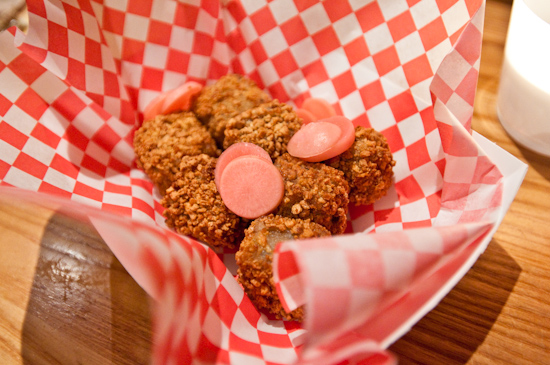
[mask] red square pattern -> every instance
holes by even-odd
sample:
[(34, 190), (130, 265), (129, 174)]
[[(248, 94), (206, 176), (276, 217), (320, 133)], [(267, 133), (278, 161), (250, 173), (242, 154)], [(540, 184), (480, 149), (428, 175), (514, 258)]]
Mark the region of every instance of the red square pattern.
[(257, 11), (251, 15), (250, 14), (250, 19), (253, 24), (255, 29), (259, 36), (260, 36), (273, 29), (277, 27), (277, 23), (274, 18), (271, 12), (269, 7), (266, 6)]
[(82, 90), (86, 90), (85, 83), (85, 64), (76, 60), (72, 58), (68, 58), (68, 65), (67, 80), (71, 85), (77, 89)]
[(396, 121), (399, 122), (409, 117), (418, 112), (415, 101), (410, 91), (406, 91), (388, 100), (388, 102)]
[(340, 0), (326, 0), (322, 2), (322, 3), (329, 18), (333, 23), (342, 18), (352, 13), (352, 9), (348, 2), (344, 2)]
[(313, 35), (312, 34), (312, 39), (315, 44), (317, 49), (321, 56), (322, 56), (340, 47), (340, 43), (337, 35), (333, 28), (329, 26)]
[(133, 62), (140, 64), (143, 62), (145, 44), (142, 42), (126, 38), (124, 38), (122, 44), (122, 60)]
[(214, 38), (210, 35), (205, 33), (199, 32), (194, 32), (193, 48), (192, 53), (206, 56), (210, 56), (212, 52), (214, 42)]
[(418, 167), (419, 167), (431, 161), (431, 159), (427, 148), (425, 139), (423, 138), (406, 147), (408, 159), (409, 168), (411, 171)]
[(302, 19), (300, 16), (295, 16), (284, 23), (280, 25), (280, 28), (289, 46), (290, 46), (302, 40), (308, 36), (307, 28), (306, 29)]
[(263, 357), (262, 350), (260, 344), (247, 341), (235, 335), (234, 333), (230, 332), (229, 337), (229, 347), (232, 351), (247, 354), (247, 355), (256, 357), (261, 359)]
[(23, 152), (20, 152), (13, 164), (13, 166), (39, 179), (43, 179), (48, 167), (39, 161), (30, 156)]
[(409, 10), (407, 10), (387, 22), (388, 27), (394, 41), (396, 42), (402, 39), (412, 33), (416, 31), (416, 26)]
[(379, 3), (375, 1), (368, 4), (364, 7), (356, 11), (356, 16), (361, 26), (363, 33), (365, 33), (370, 30), (383, 23), (385, 20), (381, 10), (378, 4)]
[(151, 12), (152, 6), (152, 0), (141, 0), (139, 1), (131, 1), (128, 3), (127, 12), (130, 13), (143, 16), (145, 17), (149, 17)]
[(48, 21), (48, 50), (56, 54), (66, 57), (68, 57), (68, 31), (66, 27), (57, 24), (53, 22)]
[(94, 66), (102, 69), (102, 57), (101, 44), (93, 40), (86, 38), (85, 43), (85, 63), (88, 65)]
[(78, 178), (79, 167), (68, 160), (61, 156), (56, 154), (53, 158), (50, 164), (50, 168), (52, 168), (74, 179)]
[(174, 24), (182, 27), (190, 29), (194, 29), (198, 18), (199, 8), (195, 6), (182, 3), (181, 1), (177, 3), (176, 13), (174, 17)]
[(367, 110), (371, 108), (376, 105), (377, 105), (386, 100), (386, 97), (383, 90), (380, 80), (377, 80), (363, 87), (359, 90), (360, 94), (366, 109)]
[(426, 54), (424, 54), (408, 62), (403, 65), (403, 70), (409, 86), (411, 87), (433, 76), (432, 69)]
[(58, 187), (50, 184), (44, 181), (42, 181), (38, 189), (39, 192), (43, 192), (46, 193), (60, 196), (68, 198), (70, 198), (72, 194), (72, 192), (61, 189)]
[(16, 74), (22, 81), (29, 85), (33, 83), (36, 79), (46, 71), (46, 69), (40, 65), (34, 60), (27, 55), (22, 53), (11, 61), (7, 66), (10, 70)]
[(43, 125), (38, 122), (32, 131), (30, 135), (44, 143), (53, 149), (55, 149), (61, 139), (61, 137), (52, 132), (47, 128)]
[(66, 14), (67, 24), (67, 28), (73, 31), (83, 35), (85, 31), (84, 30), (84, 26), (82, 14), (82, 10), (74, 7), (66, 3), (63, 3), (63, 7)]
[(295, 62), (293, 57), (289, 49), (285, 50), (272, 58), (272, 62), (276, 69), (279, 76), (282, 78), (297, 70), (299, 66)]
[(161, 45), (168, 46), (170, 42), (171, 36), (172, 26), (169, 24), (152, 19), (151, 19), (149, 24), (149, 28), (147, 38), (149, 42)]
[(328, 75), (326, 74), (326, 70), (321, 60), (318, 60), (304, 67), (303, 67), (302, 71), (308, 83), (309, 87), (312, 87), (321, 83), (328, 79)]
[(393, 223), (401, 223), (402, 221), (400, 210), (399, 208), (390, 208), (392, 209), (379, 210), (374, 212), (374, 219), (376, 226)]
[(340, 99), (348, 95), (357, 89), (355, 83), (354, 78), (350, 70), (349, 70), (335, 77), (332, 81), (335, 88), (337, 94)]
[(125, 13), (105, 6), (104, 5), (103, 10), (102, 26), (104, 30), (118, 35), (122, 35), (123, 33), (125, 21)]
[(19, 108), (32, 117), (36, 120), (40, 119), (42, 115), (48, 107), (48, 105), (35, 91), (28, 87), (20, 96), (15, 103)]
[(455, 91), (460, 97), (468, 103), (473, 106), (474, 102), (476, 89), (471, 85), (477, 85), (478, 76), (478, 72), (473, 66), (461, 82)]
[(442, 19), (439, 17), (420, 29), (419, 30), (419, 34), (425, 50), (427, 51), (431, 49), (445, 40), (448, 36)]
[(370, 54), (370, 53), (366, 44), (364, 37), (359, 37), (347, 44), (343, 47), (346, 54), (349, 62), (351, 66), (352, 66), (361, 61), (367, 58)]
[(424, 193), (420, 185), (415, 178), (411, 175), (408, 176), (400, 181), (395, 183), (395, 187), (398, 194), (401, 204), (405, 204), (413, 202), (418, 200), (424, 198)]
[(20, 150), (24, 147), (28, 139), (28, 136), (22, 133), (18, 130), (13, 127), (5, 121), (0, 121), (0, 139), (6, 142), (16, 148)]
[(389, 146), (392, 153), (394, 153), (404, 148), (404, 142), (402, 138), (401, 134), (397, 125), (392, 125), (394, 126), (384, 129), (386, 130), (380, 131), (386, 138)]
[(380, 76), (382, 76), (400, 66), (400, 61), (396, 50), (394, 45), (393, 45), (373, 55), (373, 60)]
[(67, 120), (71, 121), (87, 106), (72, 90), (68, 89), (55, 100), (52, 105), (55, 109), (63, 115)]
[(169, 49), (167, 59), (166, 68), (167, 70), (176, 71), (184, 73), (187, 73), (188, 63), (189, 65), (190, 54), (171, 49)]
[(2, 95), (0, 93), (0, 116), (4, 116), (12, 106), (14, 104)]

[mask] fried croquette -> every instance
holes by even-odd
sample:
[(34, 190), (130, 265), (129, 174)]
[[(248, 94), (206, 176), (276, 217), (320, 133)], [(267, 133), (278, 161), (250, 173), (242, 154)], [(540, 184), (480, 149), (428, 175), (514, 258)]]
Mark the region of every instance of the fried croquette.
[(225, 132), (224, 148), (226, 149), (233, 144), (240, 142), (247, 142), (255, 144), (261, 147), (268, 152), (272, 159), (279, 157), (287, 151), (287, 146), (290, 139), (302, 126), (302, 119), (295, 114), (291, 106), (280, 102), (277, 99), (246, 111), (228, 121)]
[(203, 154), (195, 156), (186, 156), (181, 159), (180, 171), (172, 185), (166, 190), (166, 194), (161, 201), (167, 226), (174, 228), (178, 233), (191, 236), (214, 247), (235, 248), (241, 240), (246, 226), (245, 222), (226, 207), (216, 187), (214, 179), (214, 172), (217, 158)]
[(276, 159), (274, 164), (282, 174), (285, 186), (284, 197), (275, 214), (287, 217), (308, 219), (325, 227), (333, 234), (341, 234), (345, 231), (347, 223), (348, 200), (349, 187), (343, 172), (321, 163), (309, 163), (286, 153)]
[(193, 104), (193, 110), (201, 122), (206, 125), (208, 130), (221, 148), (223, 145), (224, 133), (228, 120), (242, 112), (255, 107), (271, 100), (270, 96), (263, 91), (256, 85), (254, 81), (237, 74), (230, 74), (222, 77), (215, 83), (203, 89)]
[(236, 255), (236, 261), (238, 266), (237, 279), (244, 289), (248, 296), (258, 309), (266, 309), (280, 319), (302, 321), (304, 314), (302, 307), (298, 308), (288, 314), (283, 308), (274, 286), (272, 264), (273, 252), (277, 243), (288, 240), (331, 236), (330, 232), (322, 226), (311, 221), (278, 216), (272, 214), (254, 220), (245, 232), (245, 236)]
[(142, 169), (157, 186), (162, 196), (173, 181), (178, 170), (181, 160), (184, 156), (198, 155), (203, 153), (215, 157), (219, 156), (220, 151), (203, 124), (190, 112), (159, 115), (153, 119), (145, 121), (141, 127), (134, 134), (134, 149), (137, 156), (136, 163), (138, 167)]
[(349, 196), (350, 202), (356, 205), (364, 205), (371, 204), (379, 199), (386, 194), (392, 183), (394, 161), (386, 139), (382, 134), (373, 129), (358, 126), (355, 130), (355, 141), (350, 149), (338, 156), (326, 161), (326, 164), (343, 172), (346, 179), (350, 185), (350, 192)]

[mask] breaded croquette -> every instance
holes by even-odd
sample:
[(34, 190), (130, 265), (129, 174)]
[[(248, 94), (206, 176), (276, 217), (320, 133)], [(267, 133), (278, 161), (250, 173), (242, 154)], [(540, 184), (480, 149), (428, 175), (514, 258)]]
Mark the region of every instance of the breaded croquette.
[(174, 180), (176, 174), (179, 170), (181, 159), (185, 156), (190, 156), (204, 153), (210, 156), (217, 157), (220, 153), (214, 141), (206, 129), (191, 112), (186, 112), (166, 115), (158, 115), (154, 119), (145, 121), (141, 127), (134, 134), (134, 148), (137, 156), (136, 163), (139, 168), (143, 169), (149, 177), (158, 187), (162, 195)]
[(331, 236), (330, 232), (322, 226), (308, 220), (297, 219), (272, 215), (255, 219), (245, 231), (245, 236), (236, 255), (236, 261), (238, 266), (237, 279), (253, 303), (260, 309), (265, 309), (274, 314), (278, 318), (282, 319), (299, 321), (303, 320), (304, 312), (301, 306), (288, 314), (283, 308), (274, 286), (272, 264), (273, 252), (277, 243), (289, 240)]
[(349, 196), (350, 202), (356, 205), (364, 205), (371, 204), (386, 194), (392, 183), (394, 161), (386, 139), (382, 134), (373, 129), (358, 126), (355, 130), (355, 141), (350, 149), (338, 156), (326, 161), (326, 164), (343, 172), (346, 179), (350, 185), (350, 192)]

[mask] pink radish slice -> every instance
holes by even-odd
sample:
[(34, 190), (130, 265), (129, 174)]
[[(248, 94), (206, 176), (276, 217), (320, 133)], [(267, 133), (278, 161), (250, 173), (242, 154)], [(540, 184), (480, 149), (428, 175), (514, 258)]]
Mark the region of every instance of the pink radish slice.
[(220, 179), (220, 194), (224, 203), (232, 212), (241, 217), (249, 219), (254, 219), (271, 212), (278, 206), (282, 199), (284, 194), (284, 185), (282, 177), (277, 168), (270, 162), (265, 161), (264, 159), (253, 155), (247, 155), (233, 159), (224, 169)]
[(336, 112), (332, 105), (327, 102), (326, 100), (318, 98), (306, 98), (300, 107), (310, 112), (317, 120), (324, 119), (329, 117), (336, 116)]
[(296, 115), (302, 119), (303, 123), (304, 124), (308, 124), (317, 121), (317, 118), (309, 111), (305, 109), (299, 108), (298, 108), (294, 110)]
[(341, 116), (335, 116), (320, 120), (316, 123), (323, 122), (330, 123), (339, 127), (341, 134), (339, 139), (326, 153), (327, 156), (324, 160), (337, 156), (349, 149), (353, 144), (355, 140), (355, 128), (352, 121), (345, 117)]
[(312, 162), (323, 161), (326, 157), (326, 152), (330, 150), (332, 146), (338, 142), (341, 134), (341, 130), (339, 126), (335, 124), (321, 121), (317, 121), (309, 124), (303, 125), (301, 129), (291, 138), (287, 146), (288, 153), (293, 156)]
[(144, 120), (151, 120), (161, 113), (162, 106), (167, 95), (166, 93), (162, 93), (158, 95), (145, 107), (143, 114), (144, 114)]
[(215, 184), (220, 192), (220, 179), (225, 168), (230, 162), (239, 157), (247, 155), (253, 155), (263, 159), (267, 162), (272, 163), (272, 161), (268, 153), (262, 148), (252, 143), (243, 142), (239, 142), (232, 145), (223, 152), (219, 157), (216, 164), (215, 173)]
[(169, 91), (163, 103), (162, 108), (162, 114), (166, 114), (174, 112), (180, 110), (185, 111), (189, 111), (195, 98), (199, 94), (203, 87), (202, 85), (194, 81), (190, 81), (183, 84), (177, 88)]

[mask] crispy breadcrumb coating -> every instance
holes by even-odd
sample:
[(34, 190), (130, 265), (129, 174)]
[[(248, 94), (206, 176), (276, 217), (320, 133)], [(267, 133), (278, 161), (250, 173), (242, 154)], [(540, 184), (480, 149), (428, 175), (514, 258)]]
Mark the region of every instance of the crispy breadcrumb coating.
[(303, 307), (298, 308), (288, 314), (283, 308), (274, 286), (272, 264), (273, 252), (277, 243), (288, 240), (331, 236), (326, 228), (311, 221), (278, 216), (272, 214), (254, 220), (245, 232), (245, 236), (236, 255), (236, 260), (238, 267), (238, 281), (243, 287), (248, 296), (258, 309), (266, 309), (280, 319), (302, 321), (304, 314)]
[(173, 184), (166, 190), (166, 194), (161, 201), (162, 206), (166, 208), (163, 213), (166, 219), (167, 226), (174, 228), (178, 233), (191, 236), (214, 247), (235, 248), (243, 237), (243, 232), (246, 227), (245, 221), (230, 211), (224, 204), (214, 182), (214, 172), (217, 159), (205, 154), (194, 156), (186, 156), (181, 159), (180, 170)]
[(294, 112), (291, 106), (280, 102), (277, 99), (261, 105), (255, 108), (245, 111), (228, 122), (225, 131), (224, 149), (238, 142), (246, 142), (253, 143), (261, 147), (268, 152), (272, 159), (279, 157), (287, 151), (287, 145), (290, 139), (302, 126), (302, 120)]
[(371, 204), (385, 195), (390, 187), (392, 183), (394, 161), (386, 139), (382, 134), (373, 129), (358, 126), (355, 130), (355, 141), (350, 149), (338, 156), (326, 161), (328, 165), (344, 172), (345, 177), (350, 185), (349, 201), (357, 205), (364, 205)]
[(141, 127), (134, 134), (134, 149), (137, 157), (136, 162), (137, 166), (142, 169), (157, 186), (162, 195), (175, 179), (182, 157), (191, 155), (205, 154), (216, 157), (221, 153), (207, 130), (191, 112), (157, 115), (153, 120), (145, 121)]
[(194, 102), (193, 109), (197, 116), (207, 127), (209, 131), (220, 147), (223, 145), (224, 133), (228, 120), (244, 111), (255, 107), (271, 100), (270, 96), (263, 91), (256, 85), (254, 81), (237, 74), (230, 74), (222, 77), (214, 84), (204, 88)]
[(275, 165), (280, 171), (284, 181), (285, 189), (283, 200), (275, 213), (287, 217), (308, 219), (325, 227), (333, 234), (341, 234), (345, 231), (347, 220), (349, 186), (342, 172), (322, 163), (311, 163), (292, 156), (287, 153), (275, 160)]

